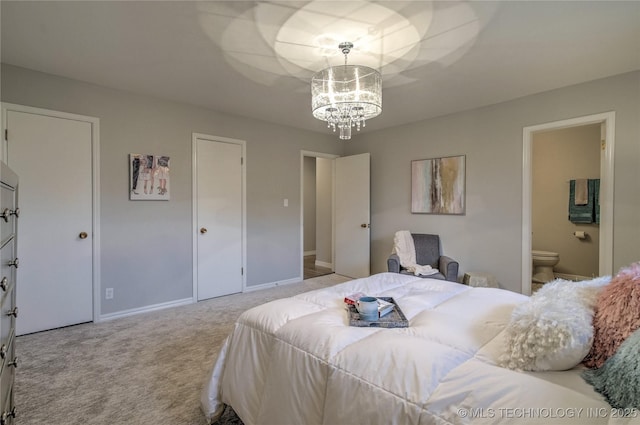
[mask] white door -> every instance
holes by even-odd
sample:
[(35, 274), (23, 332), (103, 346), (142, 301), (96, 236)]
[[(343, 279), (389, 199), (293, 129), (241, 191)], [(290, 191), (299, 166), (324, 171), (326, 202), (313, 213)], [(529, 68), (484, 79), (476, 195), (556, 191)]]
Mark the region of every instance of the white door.
[(336, 158), (335, 163), (335, 215), (336, 219), (335, 228), (335, 273), (353, 278), (362, 278), (370, 275), (370, 153), (365, 153), (352, 156)]
[(8, 149), (8, 164), (19, 176), (19, 205), (20, 209), (18, 243), (19, 266), (17, 280), (17, 303), (20, 313), (16, 325), (18, 335), (85, 322), (93, 321), (92, 208), (92, 128), (90, 122), (8, 110), (6, 126), (9, 134)]
[(228, 141), (212, 140), (196, 137), (194, 143), (196, 174), (194, 185), (195, 213), (196, 251), (196, 261), (197, 299), (201, 300), (241, 292), (243, 287), (243, 145), (237, 141)]

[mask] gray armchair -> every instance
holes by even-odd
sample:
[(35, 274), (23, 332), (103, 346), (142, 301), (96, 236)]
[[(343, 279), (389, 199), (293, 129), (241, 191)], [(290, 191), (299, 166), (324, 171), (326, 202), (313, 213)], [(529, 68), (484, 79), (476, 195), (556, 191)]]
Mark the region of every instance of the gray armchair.
[[(416, 251), (416, 263), (422, 265), (428, 265), (439, 270), (439, 273), (425, 277), (433, 278), (457, 282), (458, 275), (459, 263), (451, 258), (440, 254), (440, 240), (438, 235), (424, 234), (416, 234), (412, 233), (412, 235)], [(399, 256), (395, 254), (391, 254), (387, 261), (388, 271), (391, 272), (406, 274), (412, 274), (401, 267)]]

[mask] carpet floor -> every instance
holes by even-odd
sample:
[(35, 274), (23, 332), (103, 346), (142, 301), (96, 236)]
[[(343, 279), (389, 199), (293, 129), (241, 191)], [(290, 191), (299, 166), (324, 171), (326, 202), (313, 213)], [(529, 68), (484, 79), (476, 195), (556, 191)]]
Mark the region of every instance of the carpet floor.
[(218, 351), (238, 316), (247, 309), (265, 302), (344, 282), (350, 279), (333, 274), (306, 280), (299, 283), (217, 298), (188, 305), (97, 323), (83, 324), (17, 337), (16, 350), (20, 361), (15, 383), (15, 400), (18, 414), (16, 425), (48, 424), (53, 425), (145, 425), (149, 424), (202, 425), (208, 423), (200, 409), (200, 394)]

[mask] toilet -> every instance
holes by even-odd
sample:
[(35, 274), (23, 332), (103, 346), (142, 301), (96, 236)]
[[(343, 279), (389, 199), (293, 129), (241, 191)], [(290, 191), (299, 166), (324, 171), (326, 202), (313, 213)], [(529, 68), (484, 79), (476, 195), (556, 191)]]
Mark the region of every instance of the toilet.
[(553, 267), (559, 262), (559, 254), (555, 252), (536, 250), (532, 250), (532, 258), (533, 272), (532, 281), (536, 283), (546, 283), (554, 279)]

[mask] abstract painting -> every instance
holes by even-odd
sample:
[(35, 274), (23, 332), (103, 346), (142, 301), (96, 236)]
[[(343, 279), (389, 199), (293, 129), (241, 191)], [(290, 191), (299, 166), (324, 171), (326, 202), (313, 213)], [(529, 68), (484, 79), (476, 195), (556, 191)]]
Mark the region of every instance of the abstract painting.
[(412, 161), (411, 174), (412, 189), (411, 208), (411, 213), (446, 214), (456, 214), (460, 215), (465, 213), (465, 155)]
[(169, 176), (170, 168), (169, 164), (170, 160), (169, 156), (156, 155), (150, 154), (137, 154), (133, 153), (129, 154), (130, 184), (130, 200), (169, 200), (170, 179)]

